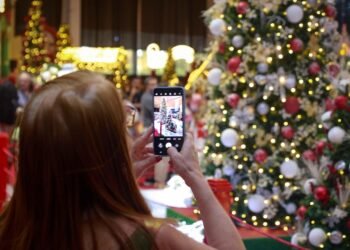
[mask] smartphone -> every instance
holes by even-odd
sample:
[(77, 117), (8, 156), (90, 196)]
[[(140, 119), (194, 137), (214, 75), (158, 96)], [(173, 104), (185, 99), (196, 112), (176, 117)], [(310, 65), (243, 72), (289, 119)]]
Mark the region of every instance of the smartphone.
[(155, 154), (164, 156), (167, 155), (167, 149), (172, 146), (176, 148), (179, 152), (181, 149), (184, 141), (185, 133), (185, 93), (183, 87), (159, 87), (154, 89), (153, 98), (154, 111), (153, 114), (153, 133), (154, 141), (153, 139), (154, 151)]

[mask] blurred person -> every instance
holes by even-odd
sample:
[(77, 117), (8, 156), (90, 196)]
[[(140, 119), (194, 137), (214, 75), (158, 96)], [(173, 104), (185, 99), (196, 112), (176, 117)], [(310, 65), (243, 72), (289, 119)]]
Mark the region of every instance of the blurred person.
[(9, 80), (5, 80), (4, 82), (0, 84), (0, 132), (2, 131), (7, 133), (11, 133), (12, 130), (15, 123), (16, 117), (16, 110), (18, 106), (18, 99), (17, 90), (14, 84)]
[(18, 95), (18, 103), (20, 107), (24, 107), (28, 102), (31, 96), (34, 89), (34, 83), (32, 77), (29, 73), (25, 72), (21, 72), (18, 77), (17, 81)]
[(103, 77), (90, 72), (75, 72), (49, 82), (40, 89), (36, 93), (26, 106), (20, 126), (20, 135), (18, 175), (13, 197), (0, 218), (0, 249), (12, 250), (43, 249), (57, 250), (66, 249), (86, 250), (91, 249), (225, 249), (244, 249), (244, 245), (232, 221), (217, 200), (210, 188), (200, 169), (191, 134), (187, 134), (181, 154), (173, 147), (168, 149), (172, 164), (177, 172), (191, 188), (197, 200), (202, 217), (209, 246), (199, 243), (179, 232), (165, 221), (153, 218), (136, 185), (133, 167), (138, 167), (140, 171), (148, 166), (150, 159), (157, 159), (146, 145), (152, 138), (152, 128), (130, 147), (127, 142), (127, 133), (125, 111), (121, 100), (114, 86)]
[(156, 77), (150, 76), (145, 79), (145, 85), (146, 89), (141, 99), (141, 114), (144, 127), (149, 127), (152, 125), (153, 121), (153, 114), (154, 110), (153, 99), (153, 93), (154, 89), (158, 86), (158, 80)]
[(131, 87), (129, 98), (128, 98), (131, 103), (140, 111), (141, 109), (141, 100), (143, 93), (143, 83), (141, 78), (140, 77), (136, 77), (132, 79), (130, 83)]

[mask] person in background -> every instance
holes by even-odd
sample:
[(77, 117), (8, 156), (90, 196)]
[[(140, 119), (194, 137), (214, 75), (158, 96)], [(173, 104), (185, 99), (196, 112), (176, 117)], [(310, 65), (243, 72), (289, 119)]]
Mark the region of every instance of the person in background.
[(0, 132), (5, 132), (10, 134), (11, 133), (15, 123), (16, 117), (16, 110), (18, 106), (18, 99), (17, 90), (14, 84), (9, 80), (5, 80), (4, 82), (0, 84)]
[(12, 250), (43, 249), (57, 250), (64, 249), (86, 250), (119, 249), (150, 250), (154, 249), (233, 250), (243, 250), (244, 245), (233, 222), (215, 197), (201, 171), (191, 134), (187, 134), (181, 153), (172, 147), (167, 150), (175, 170), (191, 188), (199, 206), (205, 229), (208, 245), (197, 242), (178, 231), (164, 220), (153, 218), (136, 184), (134, 166), (146, 167), (148, 159), (158, 160), (145, 145), (152, 140), (152, 129), (148, 130), (142, 138), (144, 144), (134, 141), (139, 145), (129, 145), (127, 138), (127, 124), (123, 103), (114, 86), (103, 77), (90, 72), (80, 71), (63, 76), (49, 82), (37, 91), (27, 105), (20, 125), (19, 158), (17, 181), (12, 199), (0, 217), (0, 249)]
[(21, 72), (18, 77), (17, 81), (18, 95), (18, 103), (20, 107), (24, 107), (26, 105), (30, 98), (34, 89), (34, 85), (32, 77), (29, 73), (25, 72)]
[(145, 85), (146, 89), (141, 99), (141, 112), (143, 124), (145, 128), (149, 127), (152, 125), (153, 121), (153, 114), (154, 110), (153, 99), (153, 91), (158, 85), (158, 80), (156, 77), (150, 76), (145, 79)]
[(141, 78), (139, 77), (135, 77), (134, 79), (133, 77), (130, 83), (131, 87), (130, 94), (128, 98), (128, 99), (138, 110), (139, 112), (141, 109), (141, 100), (143, 93), (144, 88), (143, 87), (143, 83)]
[(17, 60), (10, 60), (10, 74), (8, 76), (8, 80), (13, 83), (14, 87), (15, 85), (17, 80), (18, 68), (17, 69), (18, 64)]

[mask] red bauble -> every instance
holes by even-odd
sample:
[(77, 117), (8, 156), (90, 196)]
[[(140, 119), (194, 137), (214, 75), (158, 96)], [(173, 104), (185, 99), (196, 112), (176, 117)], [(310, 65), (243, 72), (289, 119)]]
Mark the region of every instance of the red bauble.
[(304, 219), (305, 217), (306, 211), (307, 213), (307, 207), (306, 207), (302, 205), (302, 206), (299, 207), (297, 211), (297, 215), (301, 218)]
[(316, 157), (315, 153), (311, 150), (307, 150), (303, 153), (303, 157), (305, 160), (312, 161), (316, 161), (317, 158)]
[(239, 102), (240, 98), (240, 96), (238, 94), (234, 93), (230, 94), (227, 97), (227, 101), (231, 108), (236, 108)]
[(334, 111), (335, 109), (334, 101), (332, 99), (328, 98), (326, 100), (325, 107), (327, 111)]
[(292, 97), (288, 97), (285, 103), (284, 104), (284, 108), (287, 113), (293, 115), (299, 112), (300, 108), (300, 104), (298, 98), (293, 96)]
[(218, 50), (219, 53), (224, 54), (225, 52), (226, 47), (226, 43), (225, 42), (221, 42), (219, 45)]
[(346, 226), (349, 231), (350, 229), (350, 218), (349, 218), (346, 223)]
[(294, 131), (292, 127), (290, 126), (285, 126), (287, 127), (283, 127), (281, 130), (281, 133), (283, 137), (284, 138), (288, 140), (289, 140), (293, 139), (294, 135)]
[(302, 51), (304, 46), (304, 44), (302, 40), (298, 38), (295, 38), (291, 40), (290, 43), (290, 44), (292, 51), (297, 53), (298, 52)]
[(328, 66), (328, 70), (329, 74), (333, 77), (336, 77), (340, 72), (340, 66), (338, 64), (334, 63), (330, 63)]
[(319, 201), (326, 203), (329, 201), (329, 193), (328, 189), (324, 186), (319, 186), (314, 189), (314, 195), (315, 199), (317, 199)]
[(236, 7), (236, 10), (238, 14), (246, 14), (248, 12), (249, 8), (249, 4), (246, 2), (242, 1), (238, 3)]
[(329, 165), (331, 164), (327, 165), (327, 167), (331, 175), (333, 175), (337, 173), (337, 170), (334, 165)]
[(324, 10), (327, 17), (334, 18), (336, 15), (336, 8), (332, 5), (328, 5), (324, 8), (326, 9)]
[(309, 67), (308, 70), (309, 74), (314, 76), (319, 74), (319, 73), (321, 69), (320, 65), (318, 65), (320, 64), (316, 62), (312, 62)]
[(322, 155), (327, 144), (327, 142), (325, 141), (320, 141), (316, 143), (316, 147), (315, 148), (316, 154), (320, 156), (321, 155)]
[(254, 159), (257, 163), (262, 164), (265, 162), (268, 156), (267, 152), (263, 149), (257, 149), (254, 154)]
[(343, 110), (347, 109), (348, 105), (348, 98), (345, 96), (337, 96), (334, 101), (334, 102), (336, 109)]
[(238, 69), (240, 65), (241, 62), (241, 58), (239, 56), (235, 56), (230, 59), (229, 60), (227, 64), (227, 68), (233, 73), (235, 73)]

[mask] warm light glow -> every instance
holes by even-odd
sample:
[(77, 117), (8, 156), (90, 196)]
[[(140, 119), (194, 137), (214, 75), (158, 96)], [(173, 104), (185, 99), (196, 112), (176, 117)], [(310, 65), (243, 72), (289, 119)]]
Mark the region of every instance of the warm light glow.
[[(186, 63), (191, 64), (194, 60), (194, 58), (195, 52), (193, 48), (187, 45), (178, 45), (172, 48), (172, 55), (175, 61), (177, 60), (181, 60), (182, 59), (186, 61)], [(232, 30), (232, 28), (230, 25), (229, 28), (231, 27)]]

